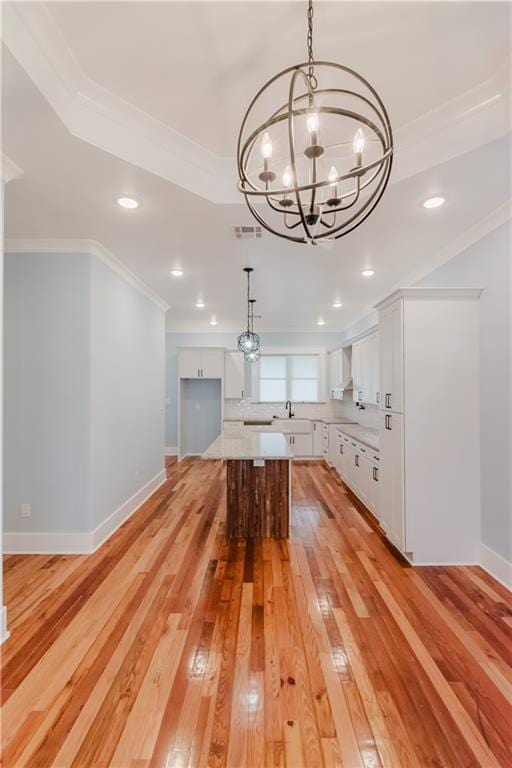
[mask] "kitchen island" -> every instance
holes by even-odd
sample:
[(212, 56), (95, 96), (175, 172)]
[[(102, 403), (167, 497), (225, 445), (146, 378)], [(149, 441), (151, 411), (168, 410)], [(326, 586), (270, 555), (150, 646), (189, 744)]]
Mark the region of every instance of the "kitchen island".
[(292, 451), (284, 433), (232, 428), (220, 435), (202, 455), (203, 459), (223, 459), (226, 463), (227, 501), (226, 534), (229, 539), (271, 538), (278, 539), (288, 537), (291, 499), (290, 483)]

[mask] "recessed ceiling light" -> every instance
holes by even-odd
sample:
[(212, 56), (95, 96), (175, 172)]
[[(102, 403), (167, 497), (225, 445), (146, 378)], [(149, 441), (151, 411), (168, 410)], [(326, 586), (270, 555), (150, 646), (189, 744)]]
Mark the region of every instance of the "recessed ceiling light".
[(362, 270), (361, 275), (364, 277), (369, 277), (373, 276), (375, 272), (374, 271), (374, 270), (369, 268), (367, 269)]
[(200, 300), (198, 300), (195, 305), (197, 307), (195, 308), (201, 309), (205, 307), (205, 305), (204, 301)]
[(319, 318), (317, 322), (318, 325), (321, 326), (325, 325), (325, 322), (323, 318)]
[(210, 321), (210, 325), (214, 326), (217, 325), (217, 320), (215, 316), (212, 316), (211, 320)]
[(175, 269), (171, 270), (171, 275), (174, 277), (179, 277), (183, 276), (183, 270), (179, 269)]
[(140, 201), (135, 198), (131, 197), (123, 196), (117, 196), (116, 201), (118, 205), (126, 209), (135, 209), (141, 206)]
[(440, 196), (435, 196), (425, 200), (423, 203), (423, 208), (431, 209), (439, 207), (443, 205), (446, 201), (444, 197)]
[(343, 306), (342, 302), (337, 301), (332, 304), (333, 308), (341, 308)]

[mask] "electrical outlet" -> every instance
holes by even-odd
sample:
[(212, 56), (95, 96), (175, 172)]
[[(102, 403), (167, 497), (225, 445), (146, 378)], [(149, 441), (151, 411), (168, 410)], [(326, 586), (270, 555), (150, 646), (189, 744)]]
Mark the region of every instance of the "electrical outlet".
[(22, 518), (26, 518), (31, 517), (31, 504), (27, 503), (22, 503), (20, 506), (20, 513)]

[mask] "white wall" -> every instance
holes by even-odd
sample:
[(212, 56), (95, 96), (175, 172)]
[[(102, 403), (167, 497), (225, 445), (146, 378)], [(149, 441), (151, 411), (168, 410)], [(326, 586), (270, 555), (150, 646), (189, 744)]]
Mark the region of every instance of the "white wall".
[(512, 558), (512, 496), (511, 489), (512, 467), (511, 434), (512, 430), (511, 321), (511, 260), (512, 248), (510, 222), (503, 225), (422, 279), (419, 284), (425, 286), (440, 286), (483, 287), (480, 303), (480, 412), (475, 414), (475, 418), (480, 418), (481, 432), (481, 536), (483, 544), (510, 562)]
[[(85, 532), (90, 528), (88, 471), (89, 463), (89, 387), (88, 364), (90, 351), (89, 328), (90, 256), (62, 254), (7, 254), (5, 260), (5, 291), (4, 342), (5, 346), (4, 405), (4, 532)], [(22, 503), (32, 504), (32, 517), (22, 518), (19, 508)]]
[[(6, 547), (13, 551), (89, 551), (106, 536), (163, 480), (164, 414), (164, 312), (93, 254), (16, 253), (6, 255), (5, 282), (5, 477), (4, 490)], [(22, 502), (32, 504), (32, 517), (23, 519), (19, 514)]]
[(103, 262), (93, 257), (91, 266), (90, 313), (90, 473), (91, 505), (94, 527), (100, 524), (115, 510), (162, 471), (164, 448), (164, 314), (158, 307), (116, 274)]

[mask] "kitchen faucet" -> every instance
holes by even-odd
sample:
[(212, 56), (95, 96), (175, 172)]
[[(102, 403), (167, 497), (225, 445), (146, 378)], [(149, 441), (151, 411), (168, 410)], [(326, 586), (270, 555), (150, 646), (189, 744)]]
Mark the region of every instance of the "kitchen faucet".
[(291, 418), (295, 415), (294, 414), (292, 411), (292, 404), (290, 400), (287, 400), (285, 404), (285, 410), (289, 411), (288, 412), (288, 417)]

